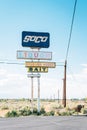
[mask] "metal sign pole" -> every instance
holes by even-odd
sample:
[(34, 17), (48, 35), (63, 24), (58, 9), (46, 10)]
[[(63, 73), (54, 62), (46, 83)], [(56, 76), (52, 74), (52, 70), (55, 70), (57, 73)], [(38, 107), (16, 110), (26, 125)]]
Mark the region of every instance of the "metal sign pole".
[(33, 75), (31, 78), (31, 110), (33, 114)]
[(33, 74), (29, 74), (26, 76), (31, 77), (31, 103), (32, 107), (31, 105), (32, 109), (32, 114), (33, 112), (33, 78), (36, 77), (37, 77), (38, 81), (38, 93), (37, 106), (38, 113), (40, 113), (40, 74), (38, 73), (39, 74), (35, 74), (31, 73)]
[(37, 105), (38, 113), (40, 113), (40, 76), (36, 77), (38, 78), (38, 101), (37, 99), (38, 103), (37, 101), (38, 104)]

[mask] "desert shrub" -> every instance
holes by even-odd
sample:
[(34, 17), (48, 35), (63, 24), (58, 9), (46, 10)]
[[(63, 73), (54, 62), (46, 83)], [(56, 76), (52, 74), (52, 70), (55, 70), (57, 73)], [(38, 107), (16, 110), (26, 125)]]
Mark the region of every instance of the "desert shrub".
[(37, 116), (41, 115), (41, 110), (39, 113), (36, 107), (35, 109), (34, 107), (32, 115), (33, 113), (33, 115), (37, 115)]
[(45, 114), (46, 112), (44, 108), (41, 108), (40, 112), (41, 114)]
[(87, 114), (87, 109), (82, 109), (82, 113), (85, 114)]
[(54, 111), (50, 111), (50, 116), (54, 116), (55, 112)]
[(71, 111), (71, 110), (67, 105), (66, 110), (67, 111)]
[(38, 111), (37, 112), (37, 108), (34, 108), (33, 110), (33, 114), (37, 115)]
[(38, 112), (37, 108), (34, 108), (33, 111), (34, 112), (31, 114), (35, 115), (39, 115), (47, 113), (46, 112), (44, 108), (41, 108), (40, 112)]
[(32, 114), (32, 113), (29, 108), (26, 108), (19, 110), (19, 115), (22, 116), (27, 116)]
[(44, 116), (54, 116), (55, 112), (53, 111), (49, 111), (51, 112), (44, 113)]
[(8, 106), (4, 106), (0, 109), (4, 110), (8, 110), (10, 108)]
[(71, 111), (67, 111), (65, 112), (59, 113), (60, 116), (68, 116), (73, 115), (73, 112)]
[(60, 105), (59, 104), (58, 109), (62, 109), (63, 107), (64, 106)]
[(49, 112), (45, 113), (42, 115), (46, 116), (49, 116)]
[[(74, 110), (72, 110), (70, 111), (73, 116), (76, 112), (75, 110)], [(78, 113), (78, 112), (77, 111), (77, 113)]]
[(12, 111), (7, 113), (6, 116), (7, 117), (18, 117), (19, 115), (16, 110), (12, 110)]
[(87, 103), (87, 98), (84, 98), (84, 102)]
[(74, 108), (75, 112), (81, 112), (81, 109), (84, 108), (84, 105), (76, 105), (78, 106)]

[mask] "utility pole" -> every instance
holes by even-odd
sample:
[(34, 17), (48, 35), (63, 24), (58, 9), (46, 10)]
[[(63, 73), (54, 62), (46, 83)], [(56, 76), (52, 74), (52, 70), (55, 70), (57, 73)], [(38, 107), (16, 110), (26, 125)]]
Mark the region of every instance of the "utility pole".
[(64, 70), (64, 74), (63, 85), (63, 106), (66, 107), (66, 73), (67, 61), (65, 60)]

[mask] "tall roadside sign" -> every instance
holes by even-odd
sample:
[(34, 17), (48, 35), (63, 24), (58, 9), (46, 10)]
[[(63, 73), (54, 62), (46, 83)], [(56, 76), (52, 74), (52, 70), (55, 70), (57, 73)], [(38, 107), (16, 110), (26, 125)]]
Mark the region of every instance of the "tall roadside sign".
[[(46, 73), (48, 72), (48, 68), (54, 68), (56, 67), (56, 63), (54, 62), (50, 62), (46, 60), (52, 60), (52, 52), (38, 51), (42, 48), (49, 48), (50, 46), (50, 34), (47, 32), (37, 32), (27, 31), (23, 31), (22, 34), (22, 47), (24, 47), (31, 48), (32, 50), (32, 51), (28, 51), (18, 50), (17, 53), (17, 59), (23, 59), (28, 61), (25, 61), (25, 66), (28, 70), (28, 75), (27, 75), (30, 79), (31, 77), (31, 97), (32, 113), (33, 111), (33, 78), (37, 78), (38, 80), (38, 105), (37, 103), (38, 114), (40, 111), (40, 77), (41, 77), (40, 73)], [(35, 50), (33, 51), (33, 49), (37, 49), (36, 50), (35, 52)], [(40, 61), (43, 60), (43, 62)], [(46, 61), (46, 62), (44, 61), (45, 59)]]

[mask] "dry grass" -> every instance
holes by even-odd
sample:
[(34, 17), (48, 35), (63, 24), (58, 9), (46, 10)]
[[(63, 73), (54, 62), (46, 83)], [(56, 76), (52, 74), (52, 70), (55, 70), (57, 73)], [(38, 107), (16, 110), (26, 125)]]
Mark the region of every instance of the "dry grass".
[[(61, 99), (59, 102), (56, 100), (55, 101), (41, 100), (40, 104), (42, 109), (43, 108), (44, 108), (46, 112), (54, 111), (55, 113), (55, 115), (59, 115), (59, 113), (67, 112), (72, 111), (74, 111), (75, 107), (80, 104), (80, 105), (84, 105), (84, 107), (79, 114), (84, 114), (84, 109), (86, 113), (87, 111), (87, 100), (67, 100), (67, 104), (66, 108), (63, 107)], [(25, 99), (17, 100), (18, 99), (13, 99), (11, 100), (0, 100), (0, 117), (5, 117), (6, 113), (9, 111), (16, 110), (20, 110), (26, 107), (31, 108), (31, 102), (29, 100)], [(34, 101), (33, 105), (35, 109), (36, 107), (37, 109), (37, 101)]]

